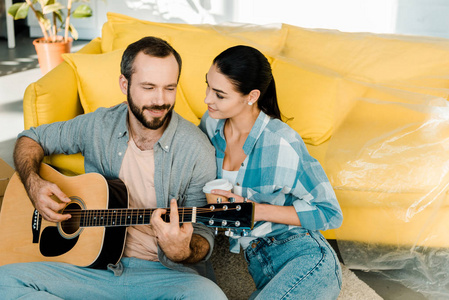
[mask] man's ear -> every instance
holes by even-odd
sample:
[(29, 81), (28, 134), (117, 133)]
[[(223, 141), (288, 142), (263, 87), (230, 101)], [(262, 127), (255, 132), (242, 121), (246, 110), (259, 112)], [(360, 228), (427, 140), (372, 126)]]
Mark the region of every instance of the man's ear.
[(127, 95), (128, 87), (128, 81), (122, 73), (119, 78), (119, 85), (121, 90), (124, 95)]
[(251, 91), (248, 95), (248, 103), (251, 103), (251, 105), (255, 104), (258, 100), (260, 96), (261, 93), (260, 92), (258, 89), (255, 89)]

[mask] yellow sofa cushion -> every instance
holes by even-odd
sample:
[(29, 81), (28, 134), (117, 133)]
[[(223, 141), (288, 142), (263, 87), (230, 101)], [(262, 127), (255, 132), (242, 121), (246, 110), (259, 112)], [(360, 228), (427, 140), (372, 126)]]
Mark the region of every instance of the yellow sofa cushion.
[(297, 132), (298, 132), (305, 142), (312, 145), (319, 145), (330, 138), (335, 127), (349, 110), (355, 98), (364, 94), (365, 87), (351, 82), (343, 78), (336, 73), (322, 68), (315, 68), (311, 66), (298, 64), (293, 61), (282, 59), (275, 59), (272, 65), (273, 74), (275, 79), (279, 105), (282, 114), (287, 118), (294, 118), (286, 122)]
[[(191, 33), (202, 39), (198, 40), (189, 40), (195, 44), (199, 44), (204, 47), (202, 34), (208, 34), (217, 35), (223, 38), (232, 39), (239, 42), (251, 45), (266, 53), (270, 56), (277, 55), (283, 48), (289, 30), (280, 24), (265, 25), (241, 24), (240, 23), (223, 25), (197, 24), (198, 25), (170, 23), (160, 23), (142, 20), (116, 13), (108, 12), (107, 17), (108, 21), (102, 26), (102, 35), (101, 44), (102, 52), (109, 52), (115, 49), (124, 47), (146, 35), (156, 36), (165, 39), (169, 42), (174, 42), (172, 36), (178, 36), (181, 29), (181, 35), (190, 37), (189, 34)], [(207, 44), (213, 41), (206, 40)]]
[(216, 25), (197, 25), (203, 27), (209, 27), (218, 33), (224, 36), (235, 38), (241, 41), (242, 43), (250, 45), (256, 48), (270, 57), (277, 56), (283, 49), (288, 34), (288, 30), (280, 24), (261, 25), (245, 24), (236, 23), (238, 24)]
[(380, 83), (407, 90), (429, 93), (438, 96), (444, 95), (448, 96), (449, 82), (449, 43), (448, 39), (436, 38), (414, 37), (394, 35), (379, 35), (368, 33), (345, 33), (334, 30), (315, 30), (300, 28), (295, 26), (283, 24), (288, 31), (288, 35), (281, 55), (295, 59), (302, 62), (324, 67), (351, 78), (371, 83)]
[(205, 75), (208, 71), (213, 59), (224, 50), (232, 46), (243, 44), (256, 46), (266, 53), (274, 54), (280, 51), (283, 46), (287, 31), (281, 28), (268, 27), (264, 29), (247, 26), (237, 26), (230, 28), (219, 26), (160, 23), (140, 20), (114, 13), (108, 13), (108, 21), (103, 27), (102, 48), (103, 52), (111, 51), (122, 48), (139, 39), (146, 36), (154, 36), (162, 38), (171, 44), (182, 57), (183, 65), (180, 81), (185, 96), (189, 105), (197, 118), (201, 118), (207, 107), (204, 103), (205, 92), (206, 88), (205, 81)]
[[(126, 97), (121, 91), (119, 86), (120, 66), (121, 59), (124, 49), (119, 49), (108, 53), (98, 54), (84, 54), (72, 53), (63, 55), (65, 61), (69, 63), (75, 71), (77, 78), (78, 91), (81, 103), (85, 113), (93, 112), (100, 107), (109, 107), (126, 101)], [(185, 118), (193, 123), (198, 124), (199, 120), (191, 110), (187, 103), (180, 87), (178, 85), (177, 96), (177, 100), (175, 106), (175, 110)], [(102, 70), (98, 72), (92, 72), (92, 70)]]
[[(120, 66), (121, 57), (123, 53), (123, 48), (109, 53), (101, 54), (79, 54), (77, 53), (63, 54), (63, 59), (71, 65), (77, 75), (78, 91), (81, 103), (85, 113), (93, 112), (100, 107), (109, 107), (120, 103), (126, 101), (126, 97), (121, 91), (119, 86)], [(98, 72), (94, 72), (91, 70), (98, 70)]]

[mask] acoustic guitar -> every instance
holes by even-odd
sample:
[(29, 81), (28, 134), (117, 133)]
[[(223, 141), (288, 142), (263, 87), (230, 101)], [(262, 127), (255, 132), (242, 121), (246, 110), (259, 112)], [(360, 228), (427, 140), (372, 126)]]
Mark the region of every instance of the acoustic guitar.
[[(22, 262), (51, 261), (64, 262), (80, 266), (105, 269), (109, 263), (115, 264), (119, 261), (123, 253), (126, 236), (126, 230), (127, 226), (148, 225), (154, 208), (142, 209), (129, 209), (126, 185), (120, 180), (106, 180), (102, 175), (95, 173), (89, 173), (77, 176), (65, 176), (46, 164), (41, 164), (40, 171), (41, 177), (56, 184), (71, 200), (61, 212), (71, 214), (71, 218), (66, 221), (55, 223), (44, 220), (33, 206), (17, 173), (13, 175), (6, 190), (0, 216), (0, 265)], [(244, 230), (253, 228), (254, 210), (252, 203), (219, 203), (198, 207), (179, 207), (178, 211), (180, 223), (190, 222), (195, 223), (201, 223), (209, 227), (239, 229)], [(167, 208), (167, 213), (162, 216), (165, 221), (169, 221), (170, 208)]]

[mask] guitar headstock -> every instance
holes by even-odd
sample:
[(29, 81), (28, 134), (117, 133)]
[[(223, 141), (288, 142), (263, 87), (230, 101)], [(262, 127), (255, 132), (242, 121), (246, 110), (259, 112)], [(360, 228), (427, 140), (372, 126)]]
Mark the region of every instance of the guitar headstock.
[(218, 203), (216, 204), (209, 204), (205, 206), (197, 208), (196, 217), (196, 222), (201, 223), (209, 227), (220, 228), (247, 229), (252, 229), (254, 224), (254, 203)]

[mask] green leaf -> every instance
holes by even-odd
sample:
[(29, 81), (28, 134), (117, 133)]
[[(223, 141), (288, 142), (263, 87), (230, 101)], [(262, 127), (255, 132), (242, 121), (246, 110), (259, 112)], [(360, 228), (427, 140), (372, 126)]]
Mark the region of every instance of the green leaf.
[(17, 12), (16, 17), (16, 19), (22, 19), (26, 18), (29, 10), (29, 6), (26, 2), (25, 4), (21, 6)]
[(36, 15), (38, 19), (39, 22), (44, 23), (45, 23), (45, 22), (47, 19), (42, 13), (41, 11), (36, 11)]
[(22, 5), (27, 3), (23, 2), (20, 2), (22, 3), (17, 3), (10, 6), (8, 10), (8, 14), (12, 16), (13, 18), (17, 13), (17, 12)]
[(56, 3), (49, 5), (45, 6), (43, 9), (43, 13), (46, 14), (55, 12), (60, 11), (60, 10), (65, 8), (61, 3), (57, 2)]
[(69, 29), (70, 32), (74, 40), (77, 40), (78, 38), (78, 33), (74, 26), (70, 24)]
[(74, 10), (74, 11), (72, 16), (75, 18), (84, 18), (91, 17), (92, 15), (92, 10), (88, 5), (84, 4), (79, 6)]
[(23, 19), (27, 17), (29, 6), (26, 2), (20, 2), (22, 3), (17, 3), (12, 5), (8, 10), (8, 14), (12, 16), (15, 19), (13, 20)]
[(51, 3), (47, 3), (51, 0), (37, 0), (37, 1), (35, 0), (33, 4), (37, 3), (35, 2), (39, 2), (39, 3), (43, 9), (47, 4), (53, 4)]
[(60, 11), (55, 11), (54, 14), (59, 22), (62, 24), (64, 23), (64, 19), (63, 21), (64, 18), (63, 13)]

